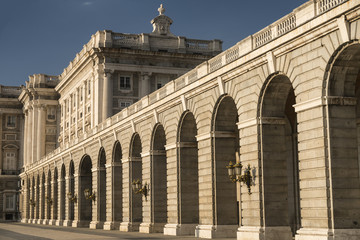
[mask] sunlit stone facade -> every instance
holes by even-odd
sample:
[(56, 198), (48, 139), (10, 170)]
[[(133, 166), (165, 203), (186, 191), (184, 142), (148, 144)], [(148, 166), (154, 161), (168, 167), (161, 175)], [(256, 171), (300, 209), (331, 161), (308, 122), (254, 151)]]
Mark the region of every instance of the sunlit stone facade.
[[(30, 131), (25, 123), (25, 140), (31, 138), (32, 145), (26, 145), (24, 157), (25, 169), (20, 175), (22, 196), (21, 207), (23, 222), (53, 224), (77, 227), (103, 228), (109, 230), (151, 232), (162, 232), (167, 235), (189, 235), (208, 238), (266, 239), (287, 240), (360, 239), (359, 127), (360, 45), (360, 0), (310, 0), (288, 15), (211, 59), (206, 59), (220, 50), (220, 41), (194, 41), (172, 35), (168, 28), (172, 21), (164, 15), (164, 8), (159, 8), (160, 15), (152, 21), (155, 30), (151, 34), (127, 35), (104, 31), (97, 32), (59, 77), (50, 81), (58, 82), (54, 88), (47, 87), (48, 78), (31, 99), (27, 85), (20, 97), (24, 105), (25, 119), (32, 126)], [(56, 111), (57, 142), (50, 137), (44, 142), (38, 142), (39, 130), (44, 131), (54, 123), (46, 120), (45, 129), (33, 118), (28, 118), (30, 105), (42, 104), (45, 95), (52, 102), (58, 93), (58, 107)], [(252, 178), (250, 191), (244, 183), (231, 183), (225, 166), (237, 160), (245, 167), (249, 165)], [(38, 118), (43, 120), (42, 111), (38, 109)], [(56, 148), (51, 153), (46, 152), (52, 147)], [(133, 105), (119, 104), (127, 101)], [(43, 144), (33, 149), (33, 144)]]

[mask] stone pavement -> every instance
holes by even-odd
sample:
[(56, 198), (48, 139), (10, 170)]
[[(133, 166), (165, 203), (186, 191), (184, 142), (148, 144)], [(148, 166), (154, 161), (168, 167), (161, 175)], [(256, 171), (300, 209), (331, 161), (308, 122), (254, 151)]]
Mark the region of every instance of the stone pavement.
[(190, 240), (195, 239), (199, 240), (201, 238), (189, 237), (182, 237), (166, 236), (157, 233), (149, 234), (130, 232), (122, 232), (114, 230), (112, 231), (107, 231), (99, 229), (77, 228), (67, 227), (51, 226), (47, 225), (27, 224), (20, 223), (16, 222), (17, 223), (0, 223), (0, 240), (64, 240), (62, 239), (75, 240), (100, 239), (108, 240), (117, 239), (135, 239), (144, 240), (151, 239), (155, 240), (160, 239), (172, 239), (183, 240), (181, 239)]

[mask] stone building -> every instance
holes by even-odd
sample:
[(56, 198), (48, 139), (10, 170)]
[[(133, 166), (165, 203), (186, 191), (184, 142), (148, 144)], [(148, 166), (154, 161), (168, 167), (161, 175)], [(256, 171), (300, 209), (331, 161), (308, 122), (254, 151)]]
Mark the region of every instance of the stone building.
[(18, 99), (21, 91), (21, 87), (9, 87), (0, 85), (0, 157), (0, 221), (16, 220), (20, 219), (18, 206), (19, 198), (20, 180), (19, 175), (23, 165), (23, 141), (22, 143), (23, 136), (24, 116), (23, 118), (22, 106)]
[[(150, 34), (134, 35), (117, 34), (107, 31), (97, 32), (59, 77), (55, 90), (59, 95), (57, 144), (49, 138), (49, 148), (55, 144), (55, 150), (47, 154), (47, 140), (41, 148), (26, 146), (24, 157), (25, 171), (20, 174), (22, 195), (21, 208), (23, 222), (144, 232), (162, 232), (167, 235), (191, 235), (208, 238), (226, 237), (239, 239), (296, 240), (354, 240), (360, 238), (359, 104), (360, 68), (360, 0), (310, 0), (269, 26), (241, 41), (229, 49), (210, 59), (205, 59), (219, 50), (220, 41), (195, 41), (173, 36), (169, 31), (171, 20), (163, 14), (163, 7), (159, 9), (160, 15), (153, 20), (154, 32)], [(38, 139), (41, 133), (35, 131), (34, 110), (25, 108), (25, 126), (30, 126), (32, 131), (25, 127), (25, 139)], [(29, 96), (27, 88), (22, 91), (22, 103), (29, 106), (39, 101)], [(46, 89), (40, 93), (50, 97), (46, 84), (39, 85)], [(188, 72), (187, 60), (197, 66)], [(139, 61), (133, 59), (135, 53), (142, 57)], [(185, 64), (175, 65), (175, 60)], [(41, 111), (37, 106), (38, 119)], [(149, 62), (150, 56), (156, 60)], [(127, 106), (126, 101), (134, 104)]]

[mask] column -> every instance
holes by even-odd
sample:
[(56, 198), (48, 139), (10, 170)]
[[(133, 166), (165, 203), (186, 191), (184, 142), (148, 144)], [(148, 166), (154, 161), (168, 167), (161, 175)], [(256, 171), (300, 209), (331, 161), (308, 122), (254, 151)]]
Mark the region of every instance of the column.
[(78, 174), (74, 174), (74, 195), (75, 193), (77, 197), (77, 201), (78, 202), (74, 203), (74, 219), (72, 222), (72, 227), (88, 227), (88, 223), (85, 224), (87, 225), (82, 225), (82, 223), (80, 221), (80, 212), (81, 198), (80, 194), (84, 194), (80, 192), (80, 188), (79, 183), (80, 177)]
[(45, 154), (45, 139), (46, 121), (45, 116), (46, 106), (42, 105), (41, 104), (38, 108), (38, 120), (37, 125), (37, 142), (36, 146), (37, 152), (36, 157), (37, 155), (37, 161), (41, 159)]
[[(1, 126), (5, 125), (3, 123), (3, 114), (0, 114), (0, 138), (1, 136), (0, 140), (1, 138), (0, 142), (3, 138), (2, 135), (3, 127)], [(0, 159), (0, 176), (2, 173), (3, 165), (3, 161), (1, 160)], [(4, 145), (0, 144), (0, 154), (1, 158), (2, 160), (3, 159), (2, 154), (2, 148), (3, 146)], [(6, 121), (5, 119), (5, 123), (6, 125)]]
[(31, 180), (32, 184), (30, 184), (30, 189), (29, 196), (30, 194), (29, 205), (28, 204), (30, 212), (29, 215), (29, 221), (27, 222), (32, 223), (33, 223), (34, 215), (34, 206), (32, 205), (30, 205), (30, 198), (33, 201), (35, 201), (35, 197), (33, 196), (35, 196), (34, 189), (35, 191), (33, 184), (35, 183), (32, 181)]
[(68, 117), (69, 127), (68, 129), (69, 143), (71, 139), (71, 134), (72, 122), (72, 118), (71, 120), (72, 116), (72, 95), (70, 95), (68, 102), (68, 109), (69, 109), (68, 113)]
[(175, 236), (184, 235), (183, 232), (187, 232), (180, 223), (180, 198), (178, 190), (179, 188), (179, 183), (178, 179), (179, 173), (178, 161), (177, 154), (176, 143), (168, 144), (165, 148), (167, 152), (167, 168), (168, 174), (167, 179), (167, 185), (174, 187), (168, 188), (167, 193), (168, 218), (167, 224), (164, 227), (164, 235), (173, 235)]
[(35, 132), (36, 134), (34, 124), (35, 123), (34, 118), (34, 107), (32, 106), (33, 107), (29, 108), (30, 113), (29, 116), (30, 117), (29, 119), (30, 121), (28, 135), (28, 153), (27, 155), (30, 163), (34, 163), (35, 161), (33, 154), (33, 150), (36, 137)]
[(102, 184), (100, 176), (104, 170), (105, 171), (107, 170), (104, 168), (98, 167), (100, 168), (95, 168), (91, 169), (92, 173), (92, 188), (95, 193), (96, 196), (95, 201), (92, 206), (93, 206), (92, 211), (92, 220), (90, 224), (90, 228), (95, 229), (103, 228), (104, 226), (104, 221), (101, 220), (101, 214), (107, 214), (105, 212), (101, 213), (101, 209), (105, 209), (107, 208), (102, 208), (102, 204), (106, 204), (106, 199), (101, 199), (101, 196), (102, 197), (100, 193), (101, 191), (101, 187), (105, 187), (106, 186), (102, 186)]
[(24, 180), (24, 185), (22, 186), (23, 190), (22, 189), (23, 198), (22, 215), (21, 222), (24, 223), (28, 223), (29, 218), (30, 220), (29, 204), (29, 200), (28, 202), (30, 192), (27, 186), (28, 186), (28, 182), (25, 178)]
[(121, 166), (121, 162), (113, 162), (105, 165), (106, 169), (106, 176), (107, 180), (105, 181), (108, 183), (106, 187), (106, 192), (107, 196), (106, 201), (106, 221), (104, 224), (104, 230), (108, 230), (119, 229), (120, 225), (120, 223), (118, 220), (120, 215), (120, 219), (121, 217), (122, 213), (122, 209), (118, 209), (115, 202), (123, 201), (121, 200), (122, 196), (121, 192), (118, 192), (114, 189), (115, 181), (121, 181), (122, 183)]
[(63, 226), (70, 226), (72, 225), (71, 214), (71, 205), (72, 203), (69, 198), (67, 194), (71, 192), (70, 185), (70, 181), (71, 177), (66, 176), (64, 182), (65, 180), (65, 207), (65, 214), (63, 224)]
[(150, 92), (150, 79), (151, 73), (141, 73), (141, 78), (139, 84), (139, 98), (141, 98), (149, 94)]
[(76, 89), (75, 98), (74, 97), (75, 101), (75, 131), (74, 129), (75, 133), (75, 137), (78, 138), (78, 116), (79, 112), (78, 114), (79, 100), (79, 89)]
[[(153, 202), (153, 198), (152, 191), (148, 191), (148, 194), (147, 199), (145, 202), (145, 198), (141, 193), (142, 201), (142, 222), (139, 227), (139, 232), (148, 233), (158, 232), (162, 232), (164, 225), (160, 226), (160, 230), (155, 224), (153, 220), (153, 213), (154, 209)], [(142, 175), (142, 185), (146, 184), (144, 183), (150, 184), (147, 186), (153, 186), (152, 183), (151, 175), (154, 175), (150, 172), (152, 171), (150, 164), (151, 166), (150, 156), (150, 152), (143, 152), (142, 154), (141, 152), (143, 174)]]
[(56, 220), (57, 220), (59, 215), (58, 214), (58, 182), (56, 179), (55, 181), (51, 181), (51, 190), (52, 190), (50, 195), (51, 195), (52, 204), (51, 205), (51, 213), (50, 218), (49, 225), (55, 225)]
[(257, 118), (243, 120), (236, 125), (238, 125), (240, 142), (239, 144), (240, 148), (240, 156), (243, 166), (247, 166), (249, 164), (256, 169), (255, 178), (255, 182), (253, 186), (251, 186), (251, 195), (249, 195), (245, 184), (241, 184), (241, 190), (237, 187), (240, 213), (239, 214), (240, 225), (237, 234), (237, 239), (262, 239), (264, 230), (262, 226), (263, 222), (262, 209), (261, 195), (259, 178), (260, 170), (258, 155), (259, 148), (258, 131), (258, 127)]
[[(45, 198), (44, 200), (45, 196), (44, 195), (45, 187), (44, 183), (41, 182), (40, 186), (39, 184), (39, 196), (38, 200), (39, 204), (39, 214), (37, 223), (41, 225), (45, 218)], [(41, 180), (42, 182), (42, 178), (40, 178)]]
[(120, 231), (128, 232), (132, 230), (131, 227), (131, 222), (130, 218), (131, 210), (131, 189), (130, 191), (131, 185), (131, 180), (130, 163), (129, 159), (123, 159), (123, 187), (123, 217), (122, 221), (120, 225)]
[[(49, 185), (47, 181), (46, 180), (44, 191), (45, 189), (45, 193), (43, 194), (44, 198), (44, 216), (42, 224), (44, 224), (44, 225), (49, 223), (50, 215), (51, 211), (50, 213), (51, 206), (49, 203), (49, 198), (52, 197), (48, 194), (49, 192)], [(49, 204), (50, 205), (50, 209), (49, 206)]]
[(24, 136), (23, 140), (24, 144), (23, 155), (24, 162), (24, 166), (25, 168), (28, 164), (28, 157), (27, 153), (28, 145), (27, 143), (28, 133), (27, 133), (29, 128), (28, 125), (29, 121), (28, 120), (29, 116), (28, 118), (28, 111), (27, 108), (24, 112), (25, 117), (24, 126)]
[(87, 100), (86, 87), (86, 81), (85, 81), (82, 87), (82, 90), (81, 90), (83, 94), (82, 93), (83, 97), (83, 100), (82, 104), (83, 102), (82, 110), (83, 114), (82, 119), (82, 130), (84, 135), (86, 131), (85, 130), (86, 113), (86, 104)]
[(112, 102), (113, 96), (112, 92), (113, 90), (112, 83), (112, 79), (111, 79), (113, 71), (109, 70), (104, 70), (103, 81), (103, 94), (102, 117), (102, 121), (112, 116)]
[(55, 223), (55, 225), (60, 226), (62, 226), (65, 218), (65, 214), (66, 204), (65, 204), (67, 197), (67, 193), (65, 187), (66, 189), (65, 179), (59, 178), (58, 181), (58, 196), (57, 194), (58, 204), (57, 211), (58, 211), (57, 215), (57, 219)]

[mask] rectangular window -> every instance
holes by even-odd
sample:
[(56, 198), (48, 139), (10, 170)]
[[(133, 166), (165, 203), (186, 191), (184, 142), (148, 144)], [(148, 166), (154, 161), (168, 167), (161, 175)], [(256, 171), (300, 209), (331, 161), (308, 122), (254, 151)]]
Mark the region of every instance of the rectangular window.
[(120, 76), (119, 79), (119, 89), (122, 90), (131, 90), (131, 77), (129, 76)]
[(156, 76), (156, 89), (159, 89), (168, 83), (170, 80), (168, 76), (163, 76), (159, 75), (161, 76)]
[(119, 100), (119, 108), (123, 109), (124, 108), (128, 107), (133, 103), (130, 101)]
[(15, 128), (16, 126), (16, 116), (7, 116), (7, 120), (6, 125), (8, 128)]
[(91, 91), (91, 83), (89, 80), (87, 85), (88, 87), (88, 94), (90, 97)]
[(55, 121), (56, 119), (56, 109), (55, 107), (51, 107), (47, 109), (47, 120), (51, 121)]
[(14, 210), (15, 210), (15, 196), (14, 194), (8, 195), (10, 194), (6, 194), (5, 197), (5, 209), (9, 211)]
[(5, 156), (3, 169), (6, 170), (16, 170), (16, 159), (15, 155), (16, 156), (15, 152), (5, 152)]
[(16, 134), (5, 134), (5, 139), (8, 140), (13, 141), (11, 140), (16, 140)]

